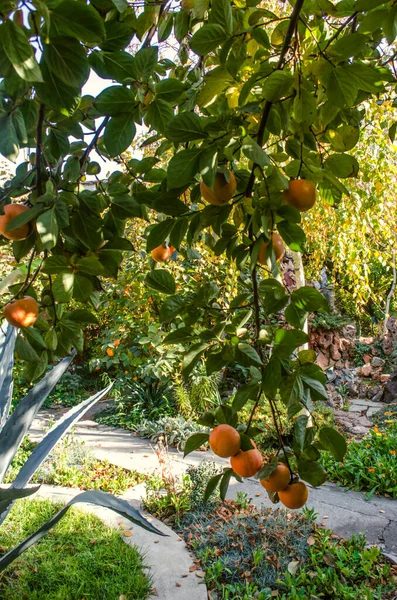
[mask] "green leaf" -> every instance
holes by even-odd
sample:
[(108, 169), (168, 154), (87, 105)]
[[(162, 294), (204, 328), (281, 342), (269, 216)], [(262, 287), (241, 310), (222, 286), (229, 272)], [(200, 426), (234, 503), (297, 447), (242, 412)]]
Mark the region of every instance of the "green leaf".
[(54, 73), (56, 77), (68, 85), (72, 87), (80, 88), (87, 80), (89, 75), (89, 66), (86, 53), (82, 45), (76, 40), (69, 38), (62, 37), (51, 39), (49, 44), (44, 45), (43, 59), (48, 67), (48, 69)]
[(233, 400), (232, 407), (233, 411), (237, 412), (241, 410), (249, 400), (256, 400), (258, 396), (260, 388), (258, 382), (249, 382), (251, 383), (241, 385), (235, 395)]
[(192, 331), (190, 327), (182, 327), (174, 331), (173, 331), (164, 338), (163, 344), (177, 344), (190, 341), (192, 338)]
[(384, 21), (383, 25), (383, 29), (389, 44), (393, 43), (397, 36), (397, 5), (393, 5), (389, 11), (387, 16)]
[(73, 295), (73, 291), (75, 276), (75, 274), (69, 271), (65, 272), (58, 274), (53, 283), (52, 289), (56, 302), (63, 303), (67, 303), (72, 299)]
[(63, 114), (68, 115), (78, 106), (80, 89), (71, 87), (66, 84), (57, 77), (47, 67), (44, 61), (42, 61), (41, 68), (44, 82), (35, 84), (40, 101)]
[(275, 102), (281, 99), (287, 95), (291, 89), (293, 82), (293, 75), (284, 71), (278, 70), (274, 72), (266, 79), (262, 89), (263, 95), (265, 99), (271, 102)]
[(14, 228), (19, 227), (31, 221), (43, 212), (44, 208), (42, 204), (38, 204), (21, 213), (12, 219), (8, 224), (6, 230), (11, 232)]
[(176, 79), (168, 78), (170, 79), (164, 79), (155, 85), (155, 94), (156, 98), (169, 102), (173, 103), (177, 101), (184, 92), (185, 88), (185, 84), (180, 81)]
[(292, 292), (291, 297), (291, 301), (296, 307), (309, 313), (316, 311), (329, 312), (330, 309), (329, 304), (325, 297), (317, 290), (314, 287), (304, 286)]
[(127, 0), (111, 0), (120, 13), (122, 13), (126, 11), (129, 7)]
[(96, 51), (92, 51), (88, 58), (90, 64), (95, 72), (102, 78), (115, 80), (121, 83), (132, 83), (135, 79), (134, 74), (135, 64), (134, 57), (124, 51), (118, 51), (111, 53)]
[(105, 29), (106, 37), (105, 41), (101, 43), (101, 49), (110, 52), (117, 51), (124, 48), (129, 45), (134, 34), (134, 30), (126, 23), (113, 20), (105, 21)]
[(130, 113), (135, 109), (136, 103), (133, 94), (129, 89), (123, 86), (112, 86), (105, 89), (95, 100), (95, 107), (102, 115), (116, 116), (120, 116), (120, 113)]
[(217, 172), (218, 160), (218, 152), (216, 146), (212, 146), (203, 150), (200, 159), (199, 167), (200, 173), (204, 182), (208, 187), (212, 188), (214, 183)]
[(60, 35), (65, 34), (76, 38), (87, 44), (97, 44), (104, 40), (106, 35), (104, 25), (104, 21), (98, 12), (92, 6), (79, 2), (72, 2), (69, 0), (64, 0), (53, 9), (51, 13), (51, 23)]
[(282, 378), (281, 368), (281, 364), (279, 360), (274, 357), (272, 357), (266, 366), (263, 370), (262, 381), (262, 388), (264, 393), (268, 396), (272, 398), (276, 395), (278, 389)]
[(301, 227), (295, 223), (290, 223), (286, 221), (281, 221), (277, 226), (279, 232), (281, 236), (285, 242), (291, 249), (295, 251), (302, 252), (304, 248), (303, 247), (306, 240), (306, 236), (305, 233)]
[(176, 295), (172, 295), (167, 298), (161, 305), (159, 315), (161, 323), (166, 323), (170, 322), (182, 311), (186, 304), (186, 300), (181, 296)]
[(231, 478), (234, 474), (233, 470), (231, 468), (224, 471), (224, 472), (220, 482), (220, 497), (223, 502), (225, 500)]
[(104, 138), (104, 144), (111, 158), (112, 157), (117, 156), (126, 150), (131, 144), (135, 136), (136, 132), (135, 124), (130, 114), (125, 113), (112, 117), (105, 127)]
[(148, 107), (145, 117), (145, 122), (157, 131), (161, 133), (165, 133), (168, 124), (174, 117), (174, 112), (173, 108), (171, 104), (162, 99), (155, 99)]
[(39, 215), (36, 221), (36, 228), (41, 240), (43, 247), (48, 250), (52, 249), (56, 245), (58, 237), (58, 225), (54, 208), (52, 208)]
[(212, 23), (217, 24), (223, 28), (230, 36), (233, 32), (233, 27), (232, 6), (230, 0), (212, 0), (210, 13), (209, 18), (209, 22)]
[(322, 485), (327, 479), (327, 474), (322, 465), (317, 462), (313, 461), (298, 461), (298, 472), (301, 479), (307, 482), (311, 485), (315, 487)]
[(19, 154), (20, 149), (20, 145), (14, 121), (13, 114), (2, 113), (4, 114), (0, 114), (0, 129), (1, 133), (0, 140), (0, 153), (6, 158), (12, 161), (16, 160)]
[(50, 329), (46, 334), (44, 338), (44, 340), (47, 346), (51, 351), (55, 351), (57, 347), (58, 343), (58, 340), (56, 332), (54, 329)]
[(147, 274), (145, 281), (147, 286), (155, 290), (165, 294), (175, 294), (176, 288), (174, 279), (171, 274), (167, 271), (163, 269), (156, 269)]
[(170, 244), (178, 250), (179, 250), (181, 243), (185, 237), (189, 226), (189, 217), (182, 217), (174, 220), (174, 225), (170, 234)]
[(353, 105), (356, 99), (358, 91), (357, 83), (345, 66), (341, 67), (336, 67), (335, 69), (331, 69), (326, 83), (327, 91), (327, 95), (330, 101), (339, 108), (349, 107)]
[(189, 31), (189, 15), (187, 11), (181, 10), (175, 14), (175, 21), (174, 30), (175, 36), (179, 43), (186, 37)]
[(5, 54), (11, 63), (17, 73), (23, 80), (31, 82), (39, 82), (43, 81), (42, 74), (35, 58), (33, 49), (25, 33), (24, 29), (18, 26), (12, 20), (8, 20), (0, 25), (0, 38), (3, 48)]
[(149, 252), (160, 245), (166, 240), (170, 233), (175, 223), (174, 219), (167, 219), (162, 221), (156, 225), (151, 229), (147, 239), (146, 248), (147, 252)]
[(29, 362), (40, 363), (40, 357), (30, 344), (19, 334), (16, 339), (15, 347), (15, 351), (18, 357), (23, 360)]
[(195, 433), (188, 438), (185, 444), (184, 451), (184, 458), (193, 451), (198, 449), (208, 441), (209, 435), (208, 433)]
[(315, 97), (308, 91), (304, 89), (299, 90), (298, 91), (295, 97), (293, 107), (295, 120), (299, 123), (309, 126), (312, 125), (316, 117), (317, 109), (317, 105)]
[(244, 366), (258, 365), (262, 365), (262, 362), (257, 352), (254, 347), (247, 343), (239, 343), (236, 349), (236, 355), (235, 360)]
[(220, 481), (223, 476), (223, 473), (219, 473), (221, 474), (216, 475), (209, 480), (204, 493), (204, 497), (203, 500), (205, 504), (208, 501), (210, 497), (215, 491), (218, 486)]
[(279, 312), (287, 305), (289, 297), (286, 293), (284, 286), (280, 282), (273, 278), (269, 278), (261, 281), (259, 285), (259, 292), (263, 300), (263, 304), (264, 310), (267, 315), (273, 314)]
[(44, 262), (42, 267), (42, 271), (47, 274), (53, 274), (51, 275), (70, 272), (71, 268), (67, 259), (64, 256), (55, 255), (47, 257)]
[(331, 171), (334, 176), (341, 178), (356, 177), (359, 171), (359, 164), (356, 158), (352, 156), (345, 153), (338, 154), (333, 154), (326, 159), (325, 163), (325, 167)]
[(193, 112), (184, 112), (173, 117), (165, 127), (165, 131), (168, 138), (176, 142), (187, 142), (208, 137), (203, 128), (203, 119)]
[(193, 36), (190, 41), (190, 48), (197, 54), (201, 56), (205, 55), (216, 49), (219, 46), (226, 40), (228, 36), (224, 25), (216, 24), (206, 24), (199, 29)]
[(294, 429), (294, 450), (297, 449), (300, 451), (303, 451), (305, 444), (305, 439), (306, 431), (308, 420), (308, 415), (301, 415), (296, 418)]
[(86, 215), (76, 211), (71, 218), (71, 223), (73, 231), (78, 240), (86, 247), (90, 248), (92, 250), (96, 251), (102, 242), (103, 241), (102, 234), (102, 228), (103, 224), (101, 219), (90, 215), (88, 219)]
[(336, 430), (330, 427), (322, 427), (319, 432), (319, 439), (322, 445), (326, 450), (330, 451), (336, 460), (342, 461), (345, 455), (347, 450), (347, 446), (345, 438)]
[(338, 54), (341, 58), (346, 59), (357, 55), (361, 53), (365, 48), (369, 41), (369, 37), (361, 33), (356, 32), (348, 35), (345, 35), (337, 40), (331, 47), (329, 50), (330, 52)]
[(246, 136), (243, 140), (241, 149), (243, 153), (247, 158), (251, 160), (256, 164), (263, 168), (266, 166), (270, 165), (270, 160), (264, 151), (250, 136)]
[(170, 189), (181, 187), (186, 185), (192, 181), (199, 170), (201, 149), (187, 149), (179, 152), (171, 158), (168, 167), (167, 177), (168, 187)]
[(295, 330), (277, 329), (274, 340), (273, 355), (282, 360), (289, 358), (296, 348), (306, 343), (309, 339), (306, 333), (300, 330)]
[(205, 364), (206, 368), (206, 372), (208, 376), (216, 372), (220, 371), (223, 367), (229, 363), (231, 358), (229, 348), (225, 347), (220, 350), (221, 351), (216, 352), (212, 352), (207, 355)]
[(95, 276), (103, 274), (104, 269), (102, 265), (98, 259), (94, 257), (90, 256), (90, 257), (87, 256), (79, 259), (75, 262), (75, 266), (77, 270), (89, 275), (93, 275)]
[(141, 48), (134, 56), (135, 60), (135, 72), (137, 79), (141, 80), (144, 79), (148, 79), (153, 73), (156, 67), (158, 58), (158, 48), (155, 46)]
[(183, 358), (182, 368), (182, 372), (185, 379), (187, 379), (192, 372), (194, 368), (199, 361), (202, 355), (208, 347), (207, 343), (200, 342), (200, 343), (193, 344), (185, 354)]

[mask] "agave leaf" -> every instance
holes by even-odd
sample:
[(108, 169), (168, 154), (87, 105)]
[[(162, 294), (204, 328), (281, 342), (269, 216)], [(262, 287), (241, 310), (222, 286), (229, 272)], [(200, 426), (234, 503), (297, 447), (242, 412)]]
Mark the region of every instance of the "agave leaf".
[(75, 353), (73, 355), (65, 358), (40, 380), (19, 403), (16, 408), (6, 422), (0, 434), (0, 482), (1, 482), (23, 439), (42, 405), (48, 396), (70, 364), (73, 358)]
[(0, 328), (0, 433), (4, 425), (8, 416), (12, 400), (13, 382), (12, 374), (14, 361), (14, 348), (18, 330), (9, 324), (4, 322)]
[[(54, 447), (62, 437), (87, 410), (108, 393), (114, 383), (112, 383), (101, 391), (95, 394), (70, 410), (47, 433), (41, 441), (35, 448), (19, 472), (16, 478), (12, 484), (12, 488), (23, 488), (28, 482)], [(12, 505), (0, 496), (0, 525), (2, 524)]]
[(23, 498), (31, 495), (38, 491), (40, 485), (33, 486), (26, 488), (15, 488), (11, 487), (3, 488), (0, 487), (0, 501), (11, 502), (17, 499)]
[(0, 560), (0, 573), (26, 550), (31, 546), (42, 538), (63, 516), (72, 505), (80, 502), (84, 502), (93, 504), (111, 509), (131, 521), (135, 524), (157, 535), (166, 536), (162, 532), (155, 527), (148, 521), (133, 507), (125, 500), (116, 497), (111, 494), (97, 490), (83, 492), (72, 499), (57, 513), (48, 521), (34, 533), (5, 555)]

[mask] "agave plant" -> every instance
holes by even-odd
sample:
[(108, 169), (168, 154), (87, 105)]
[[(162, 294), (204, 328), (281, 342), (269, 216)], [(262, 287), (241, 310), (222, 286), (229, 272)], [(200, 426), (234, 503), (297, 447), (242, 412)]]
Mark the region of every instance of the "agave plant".
[[(20, 400), (14, 411), (10, 414), (13, 386), (14, 348), (18, 330), (8, 324), (0, 328), (0, 485), (23, 439), (42, 405), (72, 361), (74, 355), (64, 358), (32, 388), (26, 396)], [(51, 428), (26, 461), (13, 482), (9, 487), (0, 487), (0, 525), (2, 524), (14, 502), (19, 499), (35, 493), (40, 486), (27, 486), (31, 478), (60, 439), (87, 410), (108, 393), (113, 384), (109, 384), (106, 388), (74, 407), (59, 421)], [(71, 505), (81, 501), (109, 508), (138, 525), (158, 535), (164, 535), (124, 500), (117, 498), (111, 494), (99, 491), (89, 491), (79, 494), (69, 502), (44, 525), (9, 552), (0, 558), (0, 572), (4, 569), (23, 552), (47, 533), (62, 517)]]

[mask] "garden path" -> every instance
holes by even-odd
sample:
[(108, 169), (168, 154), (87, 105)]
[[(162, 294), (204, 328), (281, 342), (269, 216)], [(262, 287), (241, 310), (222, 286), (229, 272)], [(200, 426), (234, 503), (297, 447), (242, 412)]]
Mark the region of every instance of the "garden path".
[[(385, 554), (397, 563), (397, 501), (375, 495), (368, 501), (363, 493), (343, 489), (331, 483), (327, 483), (319, 488), (310, 489), (308, 507), (314, 509), (318, 515), (317, 520), (336, 534), (346, 538), (358, 533), (365, 533), (369, 544), (379, 544), (383, 549)], [(152, 443), (126, 430), (101, 425), (85, 417), (75, 428), (76, 439), (83, 441), (91, 447), (96, 457), (126, 468), (134, 469), (142, 473), (151, 473), (159, 468), (159, 462)], [(169, 449), (169, 455), (174, 475), (181, 475), (190, 464), (198, 465), (205, 457), (221, 465), (227, 465), (228, 461), (215, 456), (210, 452), (192, 452), (185, 460), (182, 454), (175, 449)], [(227, 497), (235, 498), (238, 492), (246, 492), (256, 505), (264, 504), (272, 506), (259, 482), (254, 479), (250, 479), (241, 484), (232, 479)], [(40, 438), (50, 419), (55, 420), (61, 416), (61, 411), (47, 410), (40, 413), (30, 432), (31, 439)]]

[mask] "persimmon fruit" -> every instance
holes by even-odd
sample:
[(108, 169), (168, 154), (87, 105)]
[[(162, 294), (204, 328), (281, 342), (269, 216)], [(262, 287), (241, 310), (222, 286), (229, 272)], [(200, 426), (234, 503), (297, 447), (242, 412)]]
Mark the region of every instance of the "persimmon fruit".
[(230, 201), (233, 196), (236, 189), (236, 180), (234, 175), (229, 169), (229, 183), (226, 179), (225, 175), (222, 173), (217, 173), (212, 189), (203, 182), (205, 181), (201, 181), (200, 186), (201, 195), (205, 200), (211, 204), (219, 206), (226, 204)]
[(30, 235), (31, 231), (31, 223), (27, 223), (9, 231), (7, 231), (7, 227), (10, 221), (22, 213), (27, 211), (29, 208), (21, 204), (8, 204), (3, 207), (4, 211), (4, 215), (0, 215), (0, 233), (7, 239), (15, 241), (20, 240), (24, 240)]
[[(285, 253), (285, 248), (284, 243), (280, 235), (276, 233), (271, 233), (271, 241), (275, 256), (277, 262), (281, 261)], [(266, 256), (266, 252), (268, 244), (269, 243), (263, 242), (260, 248), (257, 261), (262, 265), (266, 265), (267, 261)]]
[(265, 489), (270, 492), (278, 492), (284, 490), (288, 485), (290, 481), (290, 472), (287, 466), (282, 463), (278, 463), (276, 469), (271, 473), (267, 479), (261, 479), (260, 482)]
[(209, 436), (209, 443), (213, 452), (217, 455), (224, 458), (228, 458), (238, 453), (240, 449), (240, 435), (236, 429), (229, 425), (225, 424), (220, 424), (212, 430)]
[(283, 505), (290, 509), (297, 509), (301, 508), (306, 504), (308, 497), (308, 488), (302, 481), (298, 481), (298, 482), (290, 484), (283, 490), (279, 491), (278, 494), (280, 500)]
[(176, 249), (172, 246), (166, 247), (164, 245), (160, 245), (151, 251), (151, 255), (153, 259), (157, 262), (164, 262), (172, 255), (175, 250)]
[(231, 466), (234, 472), (238, 475), (245, 478), (251, 477), (255, 475), (262, 466), (262, 455), (256, 448), (245, 451), (240, 450), (236, 455), (232, 456), (230, 460)]
[(19, 328), (25, 328), (34, 324), (38, 314), (38, 305), (35, 299), (29, 296), (25, 296), (24, 298), (12, 301), (4, 306), (4, 318), (13, 326)]
[(283, 192), (284, 201), (289, 205), (293, 206), (301, 212), (305, 212), (311, 209), (314, 205), (316, 201), (316, 186), (310, 181), (302, 179), (289, 181), (289, 189)]

